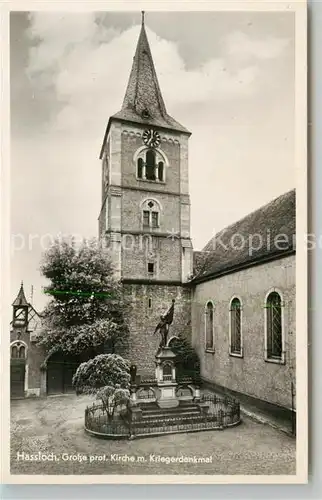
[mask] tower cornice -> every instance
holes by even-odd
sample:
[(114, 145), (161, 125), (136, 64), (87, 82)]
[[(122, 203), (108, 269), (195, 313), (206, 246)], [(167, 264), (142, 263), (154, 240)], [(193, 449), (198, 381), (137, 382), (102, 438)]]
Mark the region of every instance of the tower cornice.
[(121, 124), (130, 124), (134, 126), (138, 126), (153, 127), (161, 131), (174, 133), (178, 135), (185, 135), (190, 138), (191, 132), (187, 130), (179, 130), (175, 128), (167, 127), (163, 125), (157, 123), (149, 124), (144, 121), (139, 121), (131, 120), (123, 118), (120, 118), (113, 114), (109, 119), (104, 136), (102, 146), (100, 152), (99, 159), (102, 159), (104, 151), (105, 146), (111, 126), (113, 122), (117, 122)]

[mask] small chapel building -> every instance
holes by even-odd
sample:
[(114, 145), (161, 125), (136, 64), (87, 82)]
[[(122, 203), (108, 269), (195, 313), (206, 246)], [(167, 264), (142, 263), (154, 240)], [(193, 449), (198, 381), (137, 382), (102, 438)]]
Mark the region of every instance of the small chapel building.
[(10, 393), (12, 398), (15, 398), (41, 395), (41, 366), (44, 356), (41, 348), (37, 346), (36, 342), (41, 326), (41, 316), (32, 305), (27, 301), (22, 282), (18, 294), (12, 305), (13, 316), (10, 326)]
[[(124, 99), (120, 110), (109, 118), (100, 153), (102, 170), (99, 236), (108, 246), (116, 275), (123, 285), (124, 292), (130, 299), (132, 310), (129, 318), (130, 340), (128, 359), (137, 365), (140, 373), (150, 375), (154, 373), (155, 355), (160, 340), (153, 333), (160, 318), (175, 298), (175, 312), (170, 336), (188, 338), (198, 353), (201, 365), (201, 376), (205, 384), (217, 391), (229, 392), (242, 399), (247, 397), (253, 406), (268, 407), (272, 411), (291, 412), (294, 406), (295, 368), (295, 191), (284, 194), (213, 237), (201, 252), (193, 252), (190, 229), (189, 160), (188, 144), (191, 132), (168, 114), (161, 92), (143, 20)], [(24, 359), (24, 391), (18, 374), (13, 377), (12, 390), (21, 394), (44, 394), (68, 391), (78, 361), (64, 363), (60, 360), (49, 362), (43, 376), (40, 367), (40, 355), (32, 341), (33, 331), (30, 321), (40, 317), (27, 302), (22, 287), (13, 306), (11, 358)], [(16, 387), (16, 378), (20, 380), (19, 391)]]

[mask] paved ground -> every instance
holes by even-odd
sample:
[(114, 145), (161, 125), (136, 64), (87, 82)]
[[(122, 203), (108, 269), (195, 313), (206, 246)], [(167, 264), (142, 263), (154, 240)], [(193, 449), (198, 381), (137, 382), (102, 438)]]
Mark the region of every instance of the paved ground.
[[(241, 425), (221, 431), (211, 431), (172, 435), (128, 441), (110, 441), (94, 438), (84, 432), (84, 408), (90, 402), (89, 398), (71, 395), (37, 399), (15, 400), (11, 405), (11, 474), (184, 474), (295, 474), (295, 439), (279, 431), (245, 417)], [(208, 459), (208, 463), (169, 462), (169, 458), (182, 456)], [(36, 460), (28, 460), (31, 454), (36, 456)], [(157, 462), (161, 456), (162, 462)], [(37, 454), (43, 455), (40, 459)]]

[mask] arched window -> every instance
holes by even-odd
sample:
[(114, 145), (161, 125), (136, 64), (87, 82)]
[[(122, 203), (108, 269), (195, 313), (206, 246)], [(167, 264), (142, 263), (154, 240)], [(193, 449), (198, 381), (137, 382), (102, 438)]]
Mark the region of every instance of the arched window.
[(143, 160), (142, 158), (138, 158), (137, 163), (137, 177), (141, 179), (142, 179), (143, 175)]
[(172, 368), (171, 364), (167, 363), (165, 363), (163, 367), (163, 380), (168, 380), (168, 381), (172, 379)]
[(206, 304), (205, 313), (205, 326), (206, 346), (206, 350), (213, 351), (214, 349), (214, 307), (213, 303), (210, 301)]
[(157, 150), (153, 149), (141, 148), (134, 154), (134, 161), (136, 162), (137, 178), (139, 179), (158, 182), (165, 182), (165, 168), (168, 164), (167, 160), (163, 152), (158, 149)]
[(24, 343), (20, 341), (13, 341), (15, 342), (11, 344), (11, 358), (16, 358), (25, 359), (26, 357), (26, 347)]
[(236, 297), (231, 301), (230, 308), (230, 354), (242, 356), (242, 333), (241, 329), (242, 327), (241, 320), (241, 301)]
[(158, 164), (158, 177), (159, 181), (163, 181), (164, 179), (163, 180), (164, 170), (164, 164), (161, 160)]
[(18, 358), (18, 348), (15, 344), (13, 347), (12, 345), (11, 352), (11, 358)]
[(151, 200), (146, 200), (142, 205), (142, 221), (143, 229), (156, 229), (160, 227), (160, 207), (157, 201), (149, 199)]
[(19, 348), (18, 357), (21, 358), (25, 358), (25, 354), (26, 350), (24, 346), (20, 346)]
[(269, 294), (266, 300), (265, 308), (266, 312), (266, 355), (267, 359), (276, 360), (283, 360), (283, 332), (282, 309), (282, 302), (280, 294), (275, 291)]
[(146, 179), (149, 180), (156, 180), (156, 161), (155, 154), (154, 150), (149, 149), (146, 153)]

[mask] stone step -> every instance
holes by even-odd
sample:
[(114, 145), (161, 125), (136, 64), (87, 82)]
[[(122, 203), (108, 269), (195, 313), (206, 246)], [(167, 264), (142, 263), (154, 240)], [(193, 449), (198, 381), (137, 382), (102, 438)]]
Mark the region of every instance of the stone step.
[[(169, 408), (169, 410), (176, 410), (181, 409), (179, 410), (192, 409), (199, 408), (196, 404), (190, 401), (180, 401), (180, 402), (178, 406), (173, 408)], [(160, 408), (156, 402), (153, 402), (149, 403), (140, 403), (140, 407), (145, 411), (150, 411), (159, 410)]]
[(142, 409), (142, 420), (146, 421), (150, 421), (155, 420), (166, 418), (187, 418), (195, 416), (199, 416), (201, 414), (200, 409), (195, 403), (180, 402), (179, 406), (172, 408), (160, 408), (156, 403), (152, 403), (149, 405), (145, 405)]
[(196, 412), (194, 411), (200, 412), (199, 406), (183, 407), (177, 406), (179, 407), (161, 408), (160, 407), (147, 409), (146, 408), (142, 408), (142, 412), (145, 414), (153, 414), (163, 412), (165, 411), (169, 413), (177, 413)]
[(159, 415), (152, 415), (154, 416), (148, 415), (142, 415), (141, 417), (141, 421), (152, 422), (161, 420), (166, 419), (189, 419), (193, 417), (196, 417), (201, 415), (199, 411), (198, 413), (191, 413), (179, 414), (181, 413), (175, 414), (169, 414), (163, 413)]
[(155, 417), (149, 417), (145, 418), (142, 416), (141, 420), (134, 422), (134, 425), (138, 427), (143, 427), (147, 426), (154, 427), (162, 426), (162, 423), (166, 423), (166, 421), (168, 425), (178, 425), (193, 421), (196, 421), (196, 417), (199, 417), (202, 421), (203, 417), (200, 413), (196, 414), (188, 415), (190, 414), (167, 415)]
[(196, 407), (183, 408), (179, 406), (180, 407), (170, 408), (164, 408), (146, 409), (142, 409), (142, 414), (147, 416), (160, 415), (160, 413), (166, 413), (170, 415), (192, 413), (200, 413), (200, 409), (199, 408), (195, 406)]

